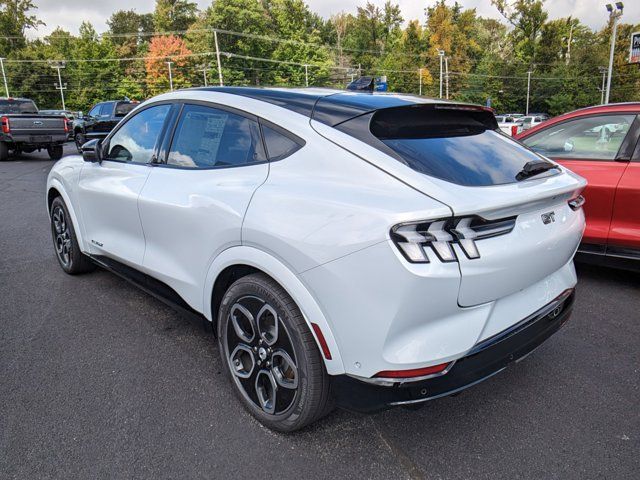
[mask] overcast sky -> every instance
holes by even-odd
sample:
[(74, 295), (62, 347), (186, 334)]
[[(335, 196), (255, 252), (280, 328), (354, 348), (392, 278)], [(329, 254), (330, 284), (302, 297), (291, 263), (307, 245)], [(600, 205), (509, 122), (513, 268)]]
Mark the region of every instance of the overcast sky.
[[(106, 1), (84, 0), (34, 0), (38, 8), (37, 15), (46, 23), (46, 27), (40, 27), (37, 32), (30, 31), (30, 36), (38, 36), (48, 34), (59, 25), (75, 34), (81, 22), (87, 20), (91, 22), (99, 33), (107, 30), (106, 21), (113, 12), (119, 9), (134, 9), (140, 13), (152, 12), (155, 4), (154, 0), (114, 0)], [(607, 0), (547, 0), (546, 7), (552, 19), (571, 15), (578, 18), (584, 23), (596, 30), (606, 24), (607, 14), (605, 7)], [(347, 12), (355, 12), (356, 6), (365, 4), (367, 0), (306, 0), (312, 10), (325, 17), (343, 10)], [(405, 20), (418, 19), (425, 21), (424, 10), (426, 6), (433, 5), (437, 0), (396, 0), (393, 2), (399, 4)], [(479, 15), (500, 18), (498, 13), (489, 0), (458, 0), (465, 8), (476, 8)], [(640, 0), (626, 0), (623, 21), (627, 23), (640, 23)], [(211, 0), (196, 0), (201, 9), (211, 4)], [(371, 0), (376, 4), (382, 6), (386, 0)]]

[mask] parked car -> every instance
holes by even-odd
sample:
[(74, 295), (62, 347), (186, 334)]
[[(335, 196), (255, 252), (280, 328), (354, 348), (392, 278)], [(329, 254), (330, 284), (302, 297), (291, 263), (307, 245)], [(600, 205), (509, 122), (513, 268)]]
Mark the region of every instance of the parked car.
[(70, 128), (67, 119), (59, 115), (47, 115), (39, 112), (37, 106), (31, 99), (23, 98), (0, 98), (0, 161), (4, 161), (9, 159), (10, 154), (30, 153), (36, 150), (46, 149), (50, 158), (54, 160), (60, 159), (63, 154), (63, 143), (67, 141)]
[(73, 133), (75, 142), (79, 152), (81, 151), (81, 147), (87, 140), (105, 138), (112, 129), (131, 111), (140, 103), (126, 99), (122, 100), (107, 101), (99, 103), (92, 107), (88, 114), (76, 120), (73, 125)]
[(522, 118), (512, 116), (504, 115), (497, 115), (496, 119), (499, 128), (506, 134), (510, 136), (514, 136), (522, 130)]
[(70, 156), (57, 163), (49, 173), (46, 195), (55, 250), (61, 268), (71, 275), (91, 270), (97, 264), (124, 276), (182, 309), (211, 322), (217, 334), (223, 366), (241, 402), (260, 422), (275, 430), (292, 431), (318, 419), (336, 405), (366, 413), (399, 405), (416, 405), (473, 386), (527, 355), (561, 327), (570, 314), (576, 277), (572, 259), (585, 227), (580, 194), (586, 181), (498, 132), (494, 114), (483, 107), (411, 96), (310, 89), (218, 87), (171, 92), (151, 99), (130, 114), (104, 139), (83, 144), (83, 156)]
[(537, 114), (535, 113), (522, 117), (522, 127), (521, 131), (527, 130), (544, 122), (548, 120), (549, 116), (546, 114)]
[(640, 268), (640, 146), (638, 140), (640, 133), (640, 103), (612, 104), (587, 108), (568, 113), (552, 119), (521, 134), (518, 139), (535, 151), (556, 161), (587, 179), (588, 185), (585, 191), (587, 226), (582, 244), (579, 250), (579, 258), (587, 261), (634, 269)]

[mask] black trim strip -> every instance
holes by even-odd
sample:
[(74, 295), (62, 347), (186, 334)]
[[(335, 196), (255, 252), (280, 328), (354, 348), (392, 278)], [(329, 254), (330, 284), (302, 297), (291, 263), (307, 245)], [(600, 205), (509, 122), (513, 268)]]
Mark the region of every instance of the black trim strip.
[[(540, 309), (519, 322), (504, 330), (476, 344), (467, 355), (469, 356), (478, 353), (507, 338), (518, 333), (547, 315), (554, 312), (556, 316), (571, 305), (574, 299), (572, 295), (575, 289), (571, 288), (564, 291), (557, 297), (549, 303)], [(570, 299), (568, 303), (566, 299)]]
[(196, 321), (201, 322), (205, 325), (208, 321), (205, 316), (195, 310), (187, 304), (177, 292), (163, 282), (152, 277), (122, 263), (105, 256), (99, 255), (90, 255), (90, 257), (95, 263), (125, 280), (149, 294), (153, 296), (180, 313), (189, 318)]

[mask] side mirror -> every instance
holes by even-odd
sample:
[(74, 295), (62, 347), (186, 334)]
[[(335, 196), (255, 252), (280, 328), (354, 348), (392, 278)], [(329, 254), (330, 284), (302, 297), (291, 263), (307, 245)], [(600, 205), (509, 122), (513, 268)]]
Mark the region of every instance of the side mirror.
[(84, 161), (94, 163), (102, 161), (101, 154), (101, 145), (102, 141), (98, 139), (94, 139), (87, 142), (82, 145), (81, 150)]

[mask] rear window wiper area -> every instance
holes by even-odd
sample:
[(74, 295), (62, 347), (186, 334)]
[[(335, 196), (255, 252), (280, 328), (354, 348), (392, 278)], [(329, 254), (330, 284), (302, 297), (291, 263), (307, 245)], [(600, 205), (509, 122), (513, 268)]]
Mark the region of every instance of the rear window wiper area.
[(553, 169), (559, 170), (559, 167), (556, 165), (544, 160), (533, 160), (528, 162), (523, 166), (522, 170), (517, 173), (515, 177), (517, 181), (521, 181), (532, 177)]

